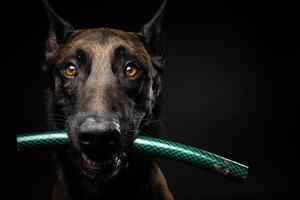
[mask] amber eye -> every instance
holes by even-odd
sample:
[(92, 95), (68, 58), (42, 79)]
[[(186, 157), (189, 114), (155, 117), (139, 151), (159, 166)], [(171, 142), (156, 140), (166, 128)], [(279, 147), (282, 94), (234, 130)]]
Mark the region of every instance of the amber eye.
[(139, 70), (138, 69), (136, 64), (135, 63), (131, 63), (131, 62), (127, 64), (126, 63), (125, 70), (125, 75), (128, 77), (135, 77), (138, 73)]
[(64, 74), (69, 77), (73, 77), (77, 76), (78, 72), (77, 67), (76, 68), (75, 64), (71, 63), (69, 63), (65, 66), (64, 70)]

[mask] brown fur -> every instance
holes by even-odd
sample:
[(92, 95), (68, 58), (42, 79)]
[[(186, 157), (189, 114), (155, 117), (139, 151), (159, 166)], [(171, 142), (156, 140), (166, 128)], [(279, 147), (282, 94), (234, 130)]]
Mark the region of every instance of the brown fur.
[[(104, 107), (109, 107), (109, 103), (113, 98), (107, 99), (107, 95), (101, 93), (107, 91), (105, 87), (112, 87), (107, 85), (110, 80), (105, 80), (106, 75), (110, 77), (112, 76), (111, 67), (108, 58), (111, 58), (111, 53), (116, 46), (123, 45), (135, 52), (139, 59), (141, 61), (146, 64), (143, 66), (153, 66), (149, 63), (150, 57), (143, 45), (139, 43), (136, 33), (129, 33), (117, 30), (100, 28), (101, 29), (93, 29), (78, 31), (76, 31), (69, 41), (60, 51), (56, 64), (59, 65), (73, 52), (71, 51), (77, 47), (85, 49), (91, 52), (98, 52), (99, 57), (94, 58), (96, 67), (91, 73), (96, 76), (100, 76), (105, 78), (99, 80), (97, 83), (93, 82), (86, 84), (82, 97), (90, 99), (88, 100), (81, 100), (81, 102), (85, 103), (88, 110), (100, 110)], [(145, 186), (140, 193), (152, 199), (169, 200), (174, 199), (170, 191), (169, 191), (167, 183), (161, 171), (156, 164), (149, 180), (149, 181)], [(57, 175), (57, 180), (53, 188), (52, 196), (52, 200), (69, 200), (70, 198), (68, 192), (68, 186), (65, 180), (63, 169), (59, 168)], [(115, 35), (106, 40), (100, 41), (96, 34), (100, 31), (105, 31), (111, 35)], [(119, 97), (116, 93), (115, 98)]]
[[(49, 37), (46, 44), (46, 61), (43, 69), (49, 74), (50, 83), (48, 103), (49, 107), (48, 116), (53, 120), (49, 127), (53, 129), (64, 129), (68, 133), (71, 143), (67, 146), (57, 150), (58, 167), (56, 175), (56, 181), (53, 187), (52, 200), (101, 200), (116, 199), (145, 200), (173, 200), (165, 179), (154, 158), (131, 150), (132, 141), (139, 134), (155, 137), (159, 137), (162, 128), (161, 121), (161, 114), (162, 96), (160, 90), (164, 64), (164, 56), (163, 37), (160, 24), (165, 2), (151, 21), (143, 27), (140, 33), (127, 32), (120, 30), (104, 28), (81, 30), (74, 30), (72, 26), (57, 15), (46, 0), (45, 2), (50, 22)], [(134, 77), (129, 77), (123, 74), (128, 63), (135, 64), (140, 73)], [(64, 71), (70, 64), (78, 70), (76, 76), (70, 77)], [(100, 162), (96, 171), (84, 158), (88, 155), (88, 161), (95, 163)], [(114, 139), (113, 143), (109, 143), (103, 137), (107, 135)], [(84, 141), (83, 136), (89, 136), (89, 142)], [(109, 160), (111, 164), (102, 164)], [(58, 123), (54, 121), (58, 115)]]

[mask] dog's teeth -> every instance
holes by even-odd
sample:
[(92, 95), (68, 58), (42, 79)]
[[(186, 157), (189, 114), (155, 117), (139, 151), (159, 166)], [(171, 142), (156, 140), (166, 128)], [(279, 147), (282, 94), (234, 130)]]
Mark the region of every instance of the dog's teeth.
[(116, 167), (120, 166), (121, 162), (120, 158), (117, 156), (113, 156), (113, 158), (101, 161), (95, 161), (90, 159), (87, 155), (83, 154), (82, 153), (82, 157), (87, 167), (92, 169), (95, 170), (99, 170), (106, 166), (109, 166), (113, 164), (114, 167)]
[(117, 160), (116, 166), (119, 166), (121, 163), (121, 161), (118, 157)]
[(88, 160), (88, 159), (87, 155), (83, 154), (82, 155), (82, 156), (84, 160)]
[(92, 165), (92, 161), (88, 159), (87, 160), (88, 165)]

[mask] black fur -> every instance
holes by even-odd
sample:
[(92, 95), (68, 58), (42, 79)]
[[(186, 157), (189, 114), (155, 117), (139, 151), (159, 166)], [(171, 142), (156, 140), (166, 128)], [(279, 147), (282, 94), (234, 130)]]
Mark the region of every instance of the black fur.
[[(163, 177), (156, 163), (154, 158), (131, 151), (132, 142), (138, 134), (148, 135), (156, 137), (160, 136), (162, 129), (162, 104), (161, 81), (165, 62), (162, 30), (161, 29), (161, 20), (166, 1), (162, 5), (158, 12), (150, 22), (143, 27), (141, 33), (132, 33), (111, 29), (103, 28), (80, 31), (74, 30), (72, 26), (55, 13), (47, 1), (44, 0), (50, 22), (49, 36), (46, 45), (46, 58), (44, 68), (49, 77), (48, 118), (50, 129), (64, 129), (68, 132), (71, 142), (68, 146), (58, 150), (57, 155), (58, 164), (57, 171), (57, 181), (54, 188), (53, 199), (173, 199)], [(96, 123), (115, 122), (120, 128), (120, 138), (114, 148), (108, 149), (101, 145), (96, 145), (91, 149), (82, 145), (80, 137), (82, 133), (81, 128), (92, 118)], [(102, 175), (91, 173), (83, 167), (83, 154), (87, 154), (90, 158), (104, 160), (117, 154), (121, 163), (113, 172)], [(133, 77), (125, 77), (123, 67), (132, 62), (138, 69), (137, 75)], [(65, 69), (68, 65), (76, 66), (78, 75), (71, 77), (66, 76)]]

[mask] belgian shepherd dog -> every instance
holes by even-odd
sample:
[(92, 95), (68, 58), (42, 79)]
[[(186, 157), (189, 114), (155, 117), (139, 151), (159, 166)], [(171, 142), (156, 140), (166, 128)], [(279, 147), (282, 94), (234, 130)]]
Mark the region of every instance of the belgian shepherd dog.
[(57, 150), (56, 156), (58, 163), (52, 195), (52, 200), (78, 199), (82, 200), (111, 199), (122, 199), (169, 200), (173, 199), (164, 177), (157, 164), (155, 158), (134, 152), (130, 149), (135, 138), (138, 134), (159, 137), (162, 129), (162, 96), (161, 85), (165, 62), (163, 35), (161, 23), (166, 1), (163, 2), (160, 8), (151, 20), (138, 32), (129, 32), (103, 27), (94, 29), (76, 30), (53, 10), (47, 1), (44, 1), (49, 20), (49, 34), (46, 42), (45, 63), (43, 68), (49, 80), (48, 109), (49, 129), (65, 129), (71, 141), (69, 145)]

